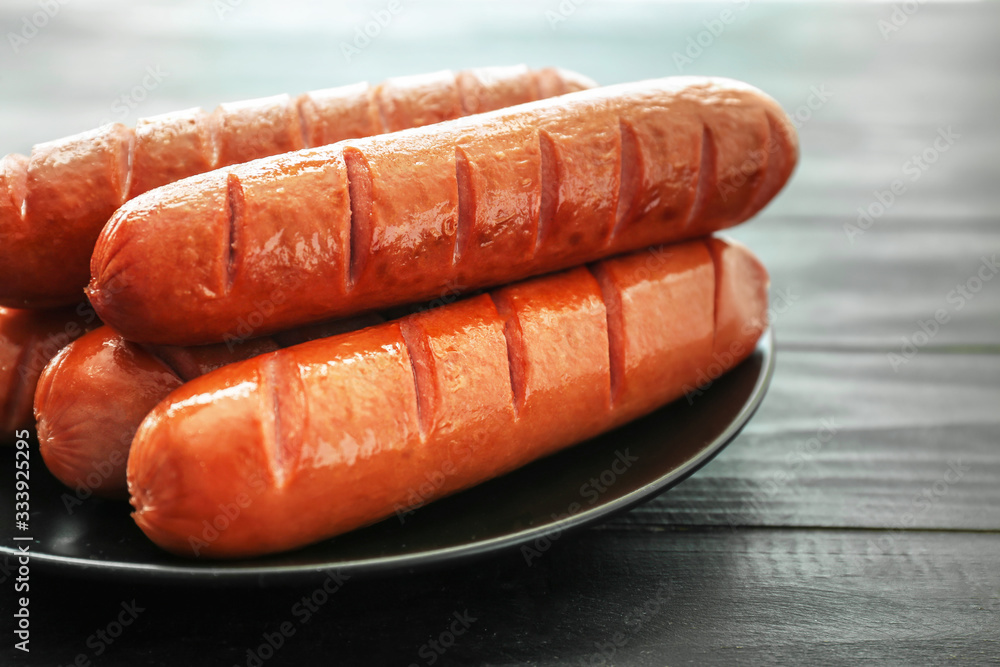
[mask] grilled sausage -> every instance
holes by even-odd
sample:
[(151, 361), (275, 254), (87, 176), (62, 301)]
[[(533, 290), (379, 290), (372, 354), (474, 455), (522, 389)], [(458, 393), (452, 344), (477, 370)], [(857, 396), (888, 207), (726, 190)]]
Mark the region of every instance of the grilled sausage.
[(379, 316), (371, 315), (306, 327), (270, 336), (191, 348), (140, 345), (127, 342), (109, 327), (102, 327), (87, 334), (62, 349), (41, 374), (34, 400), (41, 456), (50, 472), (66, 485), (86, 495), (92, 494), (109, 498), (127, 498), (125, 467), (132, 438), (144, 417), (167, 395), (185, 382), (228, 364), (296, 344), (364, 327), (383, 321)]
[(32, 423), (32, 400), (39, 377), (49, 360), (62, 348), (91, 328), (100, 324), (95, 313), (86, 303), (79, 307), (40, 311), (0, 308), (0, 442), (7, 442), (16, 430), (29, 427)]
[[(558, 69), (533, 70), (520, 66), (479, 69), (391, 79), (376, 87), (363, 84), (307, 93), (293, 99), (285, 95), (222, 105), (213, 113), (192, 109), (139, 120), (134, 130), (117, 123), (34, 147), (29, 158), (10, 154), (0, 165), (0, 305), (15, 307), (50, 307), (78, 302), (89, 279), (89, 259), (100, 231), (116, 209), (126, 201), (156, 187), (218, 168), (293, 150), (430, 123), (590, 87), (594, 83), (577, 74)], [(428, 107), (428, 100), (447, 102)]]
[[(729, 80), (680, 77), (589, 90), (426, 127), (278, 156), (184, 180), (133, 200), (119, 210), (101, 235), (93, 259), (89, 294), (100, 315), (128, 339), (141, 342), (195, 344), (220, 341), (237, 327), (248, 309), (269, 311), (260, 328), (268, 331), (434, 297), (445, 292), (501, 284), (645, 246), (699, 236), (747, 219), (769, 201), (787, 180), (798, 156), (795, 134), (777, 103), (750, 86)], [(728, 179), (733, 169), (740, 169), (741, 179)]]
[[(137, 431), (128, 464), (128, 482), (136, 523), (159, 546), (181, 555), (237, 558), (291, 549), (386, 518), (432, 475), (439, 481), (433, 499), (484, 481), (646, 413), (680, 396), (718, 358), (716, 351), (755, 341), (766, 325), (766, 271), (746, 248), (726, 241), (697, 241), (629, 254), (516, 284), (374, 327), (284, 349), (219, 369), (174, 391), (150, 413)], [(723, 365), (730, 367), (751, 353), (745, 345)]]

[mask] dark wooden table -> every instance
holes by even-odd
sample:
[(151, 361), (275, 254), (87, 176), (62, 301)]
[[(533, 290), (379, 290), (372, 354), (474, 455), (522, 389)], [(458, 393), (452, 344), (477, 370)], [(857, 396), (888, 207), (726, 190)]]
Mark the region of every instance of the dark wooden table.
[[(732, 233), (757, 251), (772, 271), (779, 361), (770, 394), (749, 427), (717, 459), (674, 490), (603, 525), (565, 537), (529, 566), (518, 552), (419, 575), (350, 580), (303, 624), (291, 609), (317, 585), (212, 588), (149, 585), (37, 575), (32, 581), (32, 665), (69, 664), (81, 653), (95, 665), (259, 664), (247, 656), (290, 620), (296, 631), (264, 665), (529, 664), (533, 665), (820, 664), (1000, 664), (1000, 280), (995, 262), (1000, 246), (1000, 4), (797, 4), (523, 3), (401, 2), (401, 12), (348, 63), (340, 46), (385, 2), (350, 7), (233, 1), (66, 4), (14, 53), (7, 31), (20, 31), (40, 6), (33, 0), (17, 0), (0, 6), (0, 151), (27, 151), (31, 144), (89, 128), (106, 119), (134, 119), (171, 109), (438, 69), (516, 62), (573, 67), (607, 83), (682, 73), (727, 75), (749, 81), (771, 93), (799, 118), (803, 151), (800, 169), (785, 193), (756, 220)], [(91, 637), (133, 602), (143, 611), (111, 645)], [(9, 624), (12, 596), (10, 580), (3, 583), (2, 614)], [(4, 636), (5, 663), (26, 661)], [(467, 618), (449, 638), (455, 614)], [(442, 655), (427, 643), (450, 644)]]

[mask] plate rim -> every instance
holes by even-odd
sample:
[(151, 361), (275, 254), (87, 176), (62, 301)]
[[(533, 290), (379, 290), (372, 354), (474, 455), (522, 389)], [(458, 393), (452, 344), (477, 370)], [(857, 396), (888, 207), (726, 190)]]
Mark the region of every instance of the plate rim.
[[(117, 575), (134, 581), (239, 583), (249, 579), (260, 581), (267, 579), (304, 579), (318, 574), (381, 575), (395, 571), (407, 572), (447, 565), (509, 550), (545, 536), (568, 533), (618, 514), (649, 500), (683, 481), (710, 461), (738, 435), (756, 412), (765, 397), (774, 373), (775, 353), (773, 327), (768, 327), (761, 336), (752, 354), (761, 353), (761, 368), (748, 397), (737, 414), (717, 437), (699, 450), (697, 454), (666, 474), (622, 496), (567, 517), (496, 537), (407, 554), (324, 563), (232, 567), (235, 561), (218, 561), (219, 565), (148, 564), (117, 560), (94, 560), (42, 553), (31, 552), (32, 564), (57, 573), (102, 578)], [(0, 554), (16, 557), (17, 551), (0, 544)]]

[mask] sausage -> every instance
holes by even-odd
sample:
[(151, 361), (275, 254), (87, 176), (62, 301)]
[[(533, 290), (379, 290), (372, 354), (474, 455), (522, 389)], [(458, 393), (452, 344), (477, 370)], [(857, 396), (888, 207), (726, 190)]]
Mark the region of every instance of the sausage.
[(701, 236), (751, 217), (785, 184), (797, 159), (797, 141), (786, 116), (775, 102), (750, 86), (729, 80), (679, 77), (594, 89), (416, 129), (278, 156), (180, 181), (127, 203), (104, 229), (94, 254), (89, 296), (102, 317), (130, 341), (185, 345), (218, 342), (238, 328), (249, 310), (256, 312), (263, 332), (504, 283), (655, 244)]
[[(759, 337), (766, 325), (767, 274), (750, 251), (730, 241), (697, 241), (650, 249), (536, 278), (360, 331), (291, 347), (219, 369), (176, 389), (147, 416), (134, 438), (127, 471), (134, 519), (143, 532), (164, 549), (186, 556), (244, 557), (291, 549), (364, 526), (407, 507), (414, 490), (435, 478), (432, 500), (484, 481), (635, 418), (677, 398), (719, 359), (714, 351)], [(722, 364), (728, 369), (751, 353), (746, 347)], [(751, 295), (746, 304), (728, 303), (739, 294)]]
[(32, 423), (32, 401), (39, 376), (51, 358), (63, 347), (82, 335), (89, 329), (100, 324), (95, 313), (85, 303), (78, 307), (41, 311), (0, 308), (0, 442), (8, 442), (17, 430), (29, 428)]
[(160, 346), (143, 346), (126, 341), (109, 327), (100, 327), (66, 346), (45, 368), (39, 380), (34, 405), (41, 455), (50, 472), (64, 484), (81, 492), (107, 498), (127, 498), (126, 461), (134, 433), (145, 416), (172, 391), (186, 382), (225, 365), (296, 344), (372, 325), (384, 320), (377, 314), (333, 322), (328, 322), (270, 336), (191, 348)]
[[(486, 68), (388, 80), (377, 86), (362, 84), (306, 93), (294, 99), (285, 95), (222, 105), (212, 113), (191, 109), (138, 120), (135, 130), (117, 123), (34, 147), (30, 158), (12, 153), (0, 165), (0, 305), (15, 307), (50, 307), (75, 303), (89, 280), (89, 260), (100, 231), (117, 208), (130, 199), (157, 187), (218, 168), (298, 149), (430, 123), (590, 87), (596, 84), (581, 75), (553, 68), (534, 70), (518, 66)], [(455, 103), (424, 110), (425, 101), (447, 98)]]

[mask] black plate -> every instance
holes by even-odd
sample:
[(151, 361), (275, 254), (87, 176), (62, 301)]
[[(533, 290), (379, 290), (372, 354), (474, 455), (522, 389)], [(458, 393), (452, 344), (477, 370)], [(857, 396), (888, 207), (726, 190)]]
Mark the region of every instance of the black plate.
[[(171, 556), (153, 545), (131, 521), (128, 504), (92, 499), (67, 509), (67, 490), (48, 474), (35, 448), (31, 457), (31, 506), (29, 532), (14, 531), (14, 448), (6, 447), (0, 495), (5, 531), (0, 550), (9, 560), (17, 554), (19, 544), (30, 543), (31, 564), (69, 574), (135, 579), (184, 580), (200, 582), (283, 580), (306, 577), (334, 569), (353, 574), (405, 571), (523, 545), (540, 553), (564, 531), (593, 523), (649, 499), (683, 480), (714, 456), (737, 435), (761, 402), (774, 369), (773, 334), (766, 332), (751, 357), (689, 401), (683, 398), (640, 420), (474, 488), (416, 510), (401, 523), (395, 516), (375, 525), (293, 552), (268, 557), (233, 561), (200, 561)], [(15, 541), (14, 536), (32, 536), (31, 542)]]

